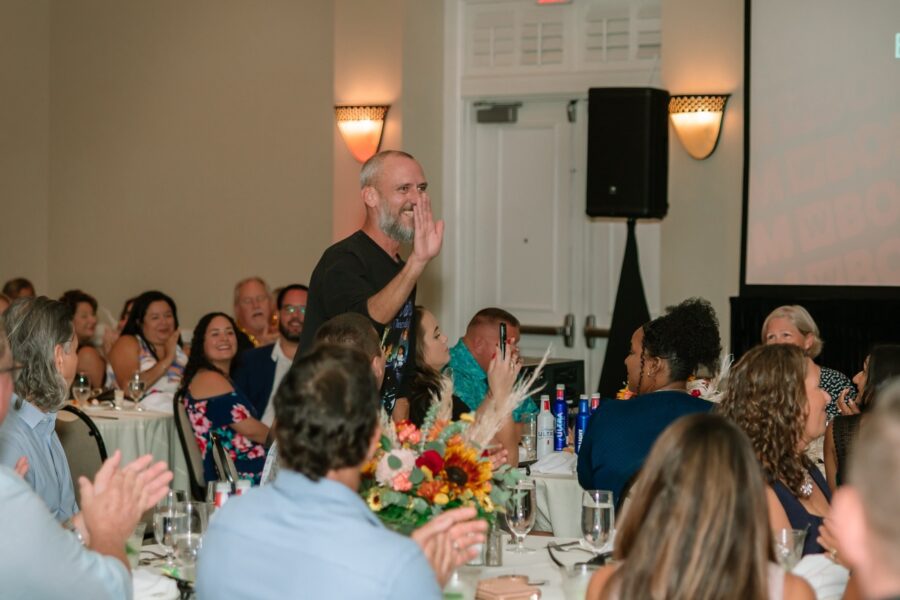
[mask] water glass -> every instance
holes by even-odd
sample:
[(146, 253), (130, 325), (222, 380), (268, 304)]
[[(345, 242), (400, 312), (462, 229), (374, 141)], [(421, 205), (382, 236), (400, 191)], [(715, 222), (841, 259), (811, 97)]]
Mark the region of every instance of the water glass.
[(126, 541), (126, 552), (132, 571), (138, 567), (145, 532), (147, 524), (143, 521), (137, 523), (132, 533)]
[(197, 502), (184, 502), (177, 505), (174, 526), (174, 552), (183, 568), (183, 577), (192, 581), (197, 558), (202, 542), (202, 537), (205, 531), (207, 523), (206, 504)]
[(508, 529), (515, 536), (516, 544), (511, 548), (512, 552), (521, 554), (534, 553), (533, 549), (526, 548), (523, 543), (525, 538), (534, 526), (537, 508), (535, 486), (533, 481), (524, 480), (517, 483), (513, 490), (504, 515)]
[(143, 411), (143, 409), (140, 405), (140, 401), (143, 396), (145, 388), (145, 383), (141, 380), (139, 371), (135, 371), (128, 384), (128, 391), (131, 398), (134, 403), (135, 410), (139, 411)]
[(525, 452), (525, 460), (534, 460), (536, 457), (536, 417), (532, 412), (523, 416), (521, 424), (522, 425), (521, 444)]
[(613, 495), (611, 491), (601, 490), (586, 490), (583, 494), (581, 522), (582, 535), (589, 548), (598, 554), (609, 541), (614, 529), (614, 510)]
[(775, 533), (775, 555), (781, 567), (790, 573), (801, 559), (807, 533), (806, 529), (800, 530), (794, 529), (782, 528)]
[(174, 550), (177, 519), (184, 516), (179, 513), (179, 505), (184, 504), (186, 497), (185, 492), (178, 490), (170, 490), (158, 503), (155, 510), (153, 524), (155, 541), (165, 549), (166, 555), (166, 565), (170, 567), (174, 566), (173, 552)]
[(91, 395), (92, 390), (89, 377), (85, 372), (79, 372), (73, 381), (72, 388), (73, 397), (74, 397), (79, 407), (85, 407)]

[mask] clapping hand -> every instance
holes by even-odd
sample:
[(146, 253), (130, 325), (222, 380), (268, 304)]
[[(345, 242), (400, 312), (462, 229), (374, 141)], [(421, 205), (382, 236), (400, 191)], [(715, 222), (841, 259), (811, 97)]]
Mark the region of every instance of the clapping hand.
[(860, 414), (860, 409), (857, 403), (852, 399), (847, 398), (851, 389), (848, 387), (842, 390), (838, 398), (836, 403), (841, 415), (848, 416), (846, 415)]
[(484, 542), (488, 524), (485, 520), (475, 519), (477, 513), (474, 507), (462, 507), (444, 512), (413, 532), (411, 537), (419, 545), (435, 572), (438, 581), (441, 587), (445, 585), (456, 568), (465, 564), (478, 555), (480, 550), (475, 546)]

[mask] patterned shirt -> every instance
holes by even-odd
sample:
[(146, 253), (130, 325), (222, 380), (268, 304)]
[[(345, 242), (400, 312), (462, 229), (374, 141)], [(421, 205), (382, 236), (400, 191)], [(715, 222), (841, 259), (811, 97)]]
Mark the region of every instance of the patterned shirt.
[(184, 402), (192, 428), (204, 462), (204, 476), (207, 482), (219, 480), (215, 466), (211, 437), (212, 431), (217, 434), (231, 457), (241, 478), (250, 480), (258, 486), (266, 455), (264, 446), (236, 432), (231, 426), (252, 417), (257, 418), (254, 408), (241, 391), (236, 389), (231, 392), (203, 399), (194, 399), (189, 390), (185, 395)]
[[(487, 375), (472, 355), (461, 338), (456, 345), (450, 349), (450, 367), (454, 388), (454, 393), (473, 411), (478, 409), (488, 392), (489, 388)], [(520, 423), (524, 414), (537, 412), (537, 407), (530, 397), (513, 411), (513, 420)]]
[(847, 376), (840, 372), (826, 367), (820, 367), (820, 372), (819, 387), (828, 393), (830, 397), (830, 401), (826, 406), (827, 417), (829, 421), (840, 413), (837, 403), (838, 398), (843, 390), (849, 388), (847, 399), (854, 401), (857, 395), (857, 391), (853, 383)]

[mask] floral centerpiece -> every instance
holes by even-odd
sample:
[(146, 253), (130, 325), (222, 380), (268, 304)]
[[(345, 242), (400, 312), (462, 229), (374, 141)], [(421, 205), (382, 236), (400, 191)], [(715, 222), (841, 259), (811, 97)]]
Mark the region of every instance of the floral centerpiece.
[(472, 413), (463, 414), (459, 421), (451, 421), (452, 387), (449, 378), (444, 378), (440, 398), (433, 401), (420, 429), (407, 420), (394, 424), (383, 412), (380, 445), (373, 458), (363, 470), (360, 494), (385, 525), (398, 532), (408, 534), (445, 510), (463, 506), (475, 506), (479, 517), (494, 524), (497, 512), (502, 512), (522, 475), (520, 471), (505, 465), (494, 470), (486, 450), (491, 440), (514, 408), (533, 392), (532, 387), (540, 372), (540, 367), (527, 380), (516, 385), (509, 397), (486, 408), (476, 421)]

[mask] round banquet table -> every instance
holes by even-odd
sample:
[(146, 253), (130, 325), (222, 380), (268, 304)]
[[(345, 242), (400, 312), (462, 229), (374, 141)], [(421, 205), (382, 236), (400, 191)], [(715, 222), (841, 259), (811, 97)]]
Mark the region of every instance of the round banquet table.
[(109, 408), (99, 408), (91, 406), (82, 409), (91, 418), (100, 432), (109, 455), (117, 449), (121, 451), (123, 465), (147, 453), (152, 454), (156, 460), (166, 461), (174, 475), (172, 489), (189, 490), (190, 486), (184, 455), (180, 443), (172, 414), (146, 410), (137, 412), (129, 407), (119, 411)]

